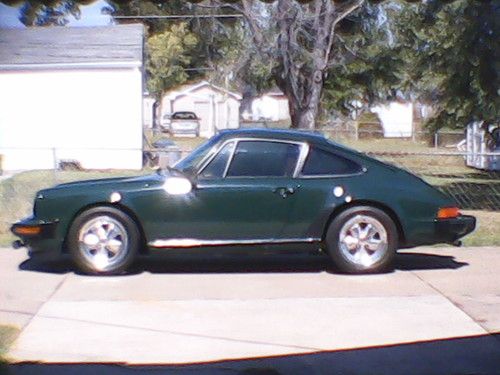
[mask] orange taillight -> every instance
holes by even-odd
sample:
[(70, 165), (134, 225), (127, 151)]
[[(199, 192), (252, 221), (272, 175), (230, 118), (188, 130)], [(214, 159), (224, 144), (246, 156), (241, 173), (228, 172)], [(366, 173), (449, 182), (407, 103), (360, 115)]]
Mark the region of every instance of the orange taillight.
[(459, 216), (460, 214), (459, 208), (457, 207), (445, 207), (439, 209), (437, 214), (437, 218), (440, 219), (455, 218)]
[(41, 233), (41, 227), (39, 226), (18, 226), (13, 229), (14, 233), (18, 235), (37, 235)]

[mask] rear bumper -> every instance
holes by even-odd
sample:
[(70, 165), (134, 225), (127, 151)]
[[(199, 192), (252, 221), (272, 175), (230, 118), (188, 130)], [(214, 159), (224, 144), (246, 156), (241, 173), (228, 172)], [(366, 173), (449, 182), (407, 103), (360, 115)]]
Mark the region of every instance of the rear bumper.
[(439, 239), (443, 242), (453, 242), (461, 238), (470, 233), (475, 229), (476, 225), (476, 219), (474, 216), (466, 215), (462, 215), (456, 218), (444, 219), (436, 220), (435, 225), (436, 234)]
[(194, 135), (198, 134), (198, 129), (181, 129), (171, 128), (170, 131), (172, 134), (189, 135)]

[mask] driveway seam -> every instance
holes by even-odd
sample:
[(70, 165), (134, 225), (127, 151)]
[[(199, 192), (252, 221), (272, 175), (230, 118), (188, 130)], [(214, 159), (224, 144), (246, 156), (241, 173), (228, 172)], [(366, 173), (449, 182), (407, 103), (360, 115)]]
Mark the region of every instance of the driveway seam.
[(486, 334), (491, 335), (491, 334), (487, 328), (473, 316), (464, 310), (462, 306), (461, 306), (443, 292), (438, 288), (425, 279), (421, 277), (416, 273), (413, 271), (411, 271), (417, 278), (434, 290), (440, 295), (450, 302), (451, 304), (461, 311), (466, 315), (477, 325), (483, 330), (484, 330)]
[(23, 333), (26, 328), (30, 325), (33, 320), (38, 314), (46, 303), (50, 301), (55, 294), (61, 287), (64, 282), (65, 282), (69, 275), (70, 274), (66, 274), (60, 281), (56, 286), (52, 292), (48, 297), (46, 300), (41, 303), (40, 304), (34, 313), (32, 314), (28, 320), (23, 326), (20, 331), (18, 337)]

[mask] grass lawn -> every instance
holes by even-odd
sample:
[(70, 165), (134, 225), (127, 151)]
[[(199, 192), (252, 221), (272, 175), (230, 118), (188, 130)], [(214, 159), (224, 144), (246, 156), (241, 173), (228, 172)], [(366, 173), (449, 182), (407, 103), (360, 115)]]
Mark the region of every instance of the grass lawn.
[(4, 325), (0, 325), (0, 366), (7, 361), (5, 356), (14, 340), (15, 340), (20, 330), (15, 327)]
[(484, 211), (462, 211), (466, 214), (469, 214), (475, 216), (477, 220), (477, 226), (475, 231), (463, 239), (464, 246), (500, 246), (500, 212)]
[(436, 150), (443, 151), (451, 151), (446, 149), (435, 149), (428, 146), (426, 142), (422, 142), (403, 139), (362, 139), (358, 140), (340, 140), (337, 142), (363, 152), (435, 152)]

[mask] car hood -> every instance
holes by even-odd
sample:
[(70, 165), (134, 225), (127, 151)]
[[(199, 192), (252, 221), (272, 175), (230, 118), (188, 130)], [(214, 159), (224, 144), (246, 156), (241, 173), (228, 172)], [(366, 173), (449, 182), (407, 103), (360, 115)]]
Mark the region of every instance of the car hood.
[(116, 184), (129, 183), (133, 183), (147, 181), (152, 180), (150, 175), (145, 176), (123, 177), (119, 177), (99, 179), (95, 179), (78, 181), (59, 184), (54, 187), (56, 188), (60, 188), (80, 186), (93, 185), (98, 184), (103, 185)]
[(108, 190), (116, 190), (127, 189), (125, 190), (140, 188), (157, 185), (162, 183), (165, 177), (155, 173), (150, 175), (129, 177), (119, 177), (113, 178), (97, 179), (78, 181), (60, 184), (48, 189), (43, 190), (38, 193), (70, 191)]

